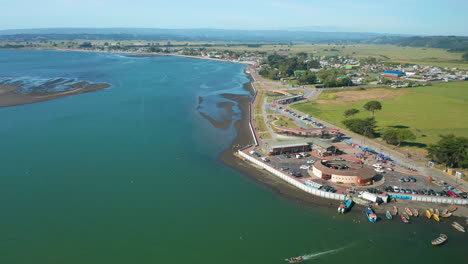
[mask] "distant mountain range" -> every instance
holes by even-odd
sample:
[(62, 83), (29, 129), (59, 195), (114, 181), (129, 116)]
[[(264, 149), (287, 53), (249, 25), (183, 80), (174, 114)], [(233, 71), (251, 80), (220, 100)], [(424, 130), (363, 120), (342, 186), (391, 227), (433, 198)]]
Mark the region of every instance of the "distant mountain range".
[(0, 30), (0, 42), (9, 42), (38, 41), (73, 40), (114, 40), (118, 41), (129, 40), (164, 41), (211, 41), (234, 42), (260, 42), (287, 43), (292, 42), (296, 43), (300, 42), (311, 43), (354, 43), (377, 44), (390, 44), (404, 46), (428, 47), (448, 49), (450, 51), (468, 51), (468, 37), (450, 36), (412, 36), (400, 34), (385, 34), (358, 32), (329, 32), (302, 30), (234, 30), (212, 29), (168, 29), (146, 28), (44, 28), (42, 29), (22, 29)]
[(21, 38), (32, 40), (31, 38), (41, 36), (51, 40), (55, 40), (60, 36), (63, 40), (64, 35), (68, 35), (67, 39), (90, 39), (105, 39), (126, 40), (132, 40), (136, 39), (157, 41), (164, 40), (203, 41), (224, 41), (247, 42), (309, 42), (320, 43), (332, 41), (334, 42), (341, 41), (343, 42), (364, 40), (384, 36), (396, 36), (385, 34), (349, 32), (333, 32), (282, 30), (234, 30), (212, 29), (161, 29), (139, 28), (45, 28), (43, 29), (24, 29), (0, 30), (0, 40), (5, 41), (7, 40), (14, 41)]

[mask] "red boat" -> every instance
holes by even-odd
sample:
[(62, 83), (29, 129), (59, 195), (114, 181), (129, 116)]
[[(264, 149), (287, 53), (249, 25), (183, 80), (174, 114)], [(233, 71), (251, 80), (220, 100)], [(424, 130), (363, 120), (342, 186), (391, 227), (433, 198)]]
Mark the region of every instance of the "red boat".
[(401, 220), (405, 223), (409, 223), (408, 219), (406, 219), (402, 214), (401, 216)]
[(304, 260), (302, 256), (298, 256), (300, 257), (293, 257), (288, 259), (284, 259), (290, 263), (296, 263), (300, 262)]

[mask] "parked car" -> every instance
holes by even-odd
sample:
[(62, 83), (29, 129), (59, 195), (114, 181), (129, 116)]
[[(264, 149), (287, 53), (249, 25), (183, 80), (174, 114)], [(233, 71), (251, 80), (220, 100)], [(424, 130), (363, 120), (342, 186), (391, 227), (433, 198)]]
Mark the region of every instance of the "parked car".
[(447, 193), (451, 196), (455, 197), (459, 197), (459, 195), (452, 191), (447, 191)]
[(400, 191), (398, 186), (393, 186), (393, 188), (394, 192), (399, 193)]
[(341, 157), (336, 157), (332, 160), (341, 161), (344, 159)]
[(266, 157), (262, 157), (261, 160), (265, 162), (269, 162), (270, 160)]
[(285, 171), (290, 169), (287, 167), (281, 167), (280, 170)]
[(302, 174), (299, 172), (293, 170), (289, 172), (292, 176), (299, 178), (302, 177)]
[(310, 160), (308, 160), (307, 163), (310, 164), (314, 163), (316, 161), (312, 159)]
[(410, 182), (416, 182), (416, 179), (413, 177), (411, 177), (409, 178)]
[(308, 169), (312, 166), (308, 164), (303, 164), (305, 165), (301, 165), (300, 168), (301, 169), (307, 170)]

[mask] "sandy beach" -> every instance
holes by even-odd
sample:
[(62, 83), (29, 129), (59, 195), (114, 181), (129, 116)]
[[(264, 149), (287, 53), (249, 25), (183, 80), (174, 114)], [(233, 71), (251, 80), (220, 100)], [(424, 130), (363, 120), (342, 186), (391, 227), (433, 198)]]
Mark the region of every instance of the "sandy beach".
[(11, 85), (4, 85), (0, 84), (0, 107), (4, 107), (34, 103), (56, 99), (64, 97), (71, 96), (84, 93), (93, 92), (110, 87), (112, 85), (105, 83), (96, 84), (92, 84), (85, 82), (81, 82), (73, 85), (73, 90), (58, 92), (37, 92), (33, 91), (29, 93), (19, 93), (16, 91), (20, 90), (20, 87)]

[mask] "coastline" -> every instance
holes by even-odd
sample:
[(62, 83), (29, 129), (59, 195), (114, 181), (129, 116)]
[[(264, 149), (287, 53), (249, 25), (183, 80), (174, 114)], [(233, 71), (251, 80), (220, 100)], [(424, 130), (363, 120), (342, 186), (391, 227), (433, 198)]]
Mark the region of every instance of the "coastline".
[[(226, 150), (220, 154), (220, 161), (224, 164), (240, 172), (249, 179), (263, 187), (268, 188), (281, 197), (291, 201), (307, 208), (318, 208), (336, 210), (339, 204), (338, 201), (324, 198), (307, 193), (295, 187), (261, 168), (253, 164), (242, 159), (236, 154), (237, 150), (245, 146), (255, 144), (249, 126), (249, 107), (254, 91), (252, 87), (253, 77), (246, 72), (250, 69), (246, 67), (245, 72), (249, 76), (250, 82), (244, 84), (244, 89), (248, 91), (252, 96), (223, 94), (223, 96), (229, 99), (237, 102), (242, 113), (241, 118), (234, 123), (234, 127), (236, 131), (236, 136), (232, 143), (231, 148)], [(382, 204), (373, 208), (379, 213), (384, 215), (386, 210), (391, 210), (394, 205), (401, 208), (406, 207), (428, 208), (433, 207), (447, 207), (447, 204), (439, 204), (419, 202), (416, 204), (406, 201), (399, 201), (396, 203)], [(460, 205), (449, 221), (455, 220), (465, 222), (464, 217), (468, 215), (468, 207)], [(362, 213), (365, 207), (356, 203), (353, 207), (359, 210), (350, 210), (347, 214), (357, 215)], [(420, 221), (427, 224), (433, 224), (435, 222), (424, 217), (420, 217)], [(447, 219), (443, 222), (447, 223)]]
[[(234, 127), (236, 131), (236, 136), (232, 143), (231, 148), (226, 150), (220, 154), (220, 161), (224, 164), (240, 172), (248, 177), (252, 181), (273, 191), (282, 197), (297, 203), (303, 206), (309, 207), (334, 208), (338, 206), (337, 202), (335, 201), (308, 194), (298, 189), (268, 172), (259, 168), (252, 164), (247, 162), (236, 156), (236, 151), (240, 148), (254, 143), (249, 126), (249, 106), (254, 92), (252, 87), (253, 77), (246, 72), (251, 82), (244, 84), (244, 89), (250, 92), (251, 96), (226, 94), (222, 95), (237, 102), (241, 112), (241, 118), (234, 123)], [(245, 71), (249, 69), (247, 67)]]

